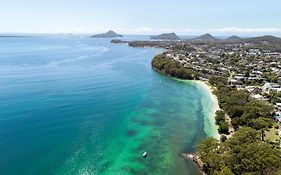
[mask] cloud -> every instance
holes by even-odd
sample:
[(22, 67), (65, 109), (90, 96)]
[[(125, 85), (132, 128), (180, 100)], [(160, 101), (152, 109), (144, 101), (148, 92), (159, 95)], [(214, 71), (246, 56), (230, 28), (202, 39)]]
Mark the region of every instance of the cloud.
[(32, 31), (28, 32), (28, 31), (25, 33), (66, 33), (87, 34), (91, 34), (102, 33), (107, 31), (110, 30), (110, 29), (122, 34), (127, 34), (150, 35), (164, 33), (174, 32), (180, 35), (198, 35), (202, 34), (209, 33), (216, 35), (258, 35), (275, 34), (281, 36), (281, 28), (244, 28), (236, 27), (216, 28), (204, 29), (182, 28), (163, 28), (159, 29), (147, 27), (133, 28), (92, 28), (82, 27), (78, 27), (76, 28), (66, 28), (43, 30)]
[(281, 29), (279, 28), (240, 28), (234, 27), (230, 27), (228, 28), (212, 29), (208, 30), (211, 32), (219, 32), (236, 33), (277, 33), (281, 32)]
[[(112, 29), (119, 33), (126, 34), (157, 34), (162, 33), (175, 32), (181, 35), (190, 35), (199, 34), (210, 33), (219, 35), (222, 34), (264, 34), (281, 33), (281, 28), (249, 28), (229, 27), (223, 28), (203, 29), (182, 28), (164, 28), (158, 29), (146, 27), (142, 27), (140, 28), (118, 28)], [(108, 29), (103, 28), (93, 29), (82, 28), (78, 28), (73, 30), (73, 33), (98, 33), (107, 31)]]

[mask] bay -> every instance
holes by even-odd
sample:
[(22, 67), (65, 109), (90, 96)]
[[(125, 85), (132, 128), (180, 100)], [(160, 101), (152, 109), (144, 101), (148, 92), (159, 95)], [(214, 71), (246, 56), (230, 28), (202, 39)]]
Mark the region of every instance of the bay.
[[(205, 90), (192, 81), (180, 82), (152, 71), (150, 63), (153, 56), (163, 51), (161, 49), (143, 48), (132, 48), (124, 44), (111, 44), (109, 39), (99, 39), (72, 37), (31, 37), (29, 38), (0, 38), (0, 174), (18, 175), (73, 174), (100, 174), (104, 175), (145, 174), (151, 174), (196, 175), (200, 173), (194, 164), (181, 158), (179, 154), (183, 152), (194, 152), (196, 144), (202, 139), (212, 135), (211, 131), (206, 130), (206, 118), (210, 117), (208, 112), (212, 107), (212, 102)], [(126, 40), (145, 39), (136, 37), (127, 37)], [(146, 150), (148, 157), (144, 159), (141, 154)]]

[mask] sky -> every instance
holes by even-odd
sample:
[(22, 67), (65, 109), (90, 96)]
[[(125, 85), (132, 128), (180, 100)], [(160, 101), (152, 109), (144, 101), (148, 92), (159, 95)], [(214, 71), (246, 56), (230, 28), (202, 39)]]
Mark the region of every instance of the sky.
[(92, 34), (104, 32), (110, 29), (114, 30), (122, 34), (155, 34), (169, 32), (175, 32), (181, 35), (194, 35), (208, 33), (219, 35), (254, 35), (269, 34), (281, 36), (281, 15), (280, 11), (281, 5), (281, 0), (168, 0), (72, 0), (0, 0), (0, 33), (67, 33)]

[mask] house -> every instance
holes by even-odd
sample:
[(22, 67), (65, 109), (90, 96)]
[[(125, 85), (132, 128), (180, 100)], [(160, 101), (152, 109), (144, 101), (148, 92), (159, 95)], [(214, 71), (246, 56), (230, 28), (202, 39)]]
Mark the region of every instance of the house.
[(276, 121), (280, 124), (281, 124), (281, 111), (279, 111), (275, 113), (277, 115), (274, 117)]
[(251, 97), (257, 100), (265, 100), (263, 96), (259, 94), (254, 94), (256, 95), (251, 95)]
[(256, 70), (251, 72), (253, 73), (251, 74), (258, 75), (263, 75), (263, 72)]
[(277, 92), (281, 92), (281, 87), (279, 88), (272, 88), (271, 91)]
[(229, 77), (228, 82), (232, 85), (241, 85), (242, 83), (242, 82), (235, 79), (230, 79)]
[(276, 106), (278, 110), (281, 110), (281, 103), (276, 103)]
[(245, 88), (248, 92), (256, 94), (258, 94), (262, 92), (262, 89), (258, 87), (254, 86), (246, 86)]
[(245, 77), (243, 76), (235, 76), (235, 79), (239, 81), (244, 80)]
[(248, 53), (250, 55), (257, 55), (261, 54), (260, 50), (258, 49), (250, 49)]
[(265, 93), (269, 93), (270, 91), (274, 91), (281, 92), (281, 88), (279, 84), (273, 83), (265, 83), (262, 87), (262, 91)]

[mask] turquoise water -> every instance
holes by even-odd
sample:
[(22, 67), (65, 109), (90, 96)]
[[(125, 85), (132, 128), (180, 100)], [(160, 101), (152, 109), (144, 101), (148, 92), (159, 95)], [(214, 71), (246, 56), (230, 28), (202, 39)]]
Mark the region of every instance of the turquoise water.
[[(0, 45), (0, 174), (14, 175), (77, 174), (100, 174), (104, 175), (147, 174), (174, 174), (197, 175), (198, 171), (192, 162), (183, 160), (178, 154), (182, 152), (193, 152), (195, 143), (212, 133), (204, 131), (204, 118), (208, 116), (203, 112), (211, 108), (211, 100), (203, 89), (190, 82), (184, 83), (163, 76), (153, 71), (150, 66), (151, 58), (160, 51), (155, 49), (131, 48), (126, 45), (115, 45), (104, 39), (50, 37), (48, 38), (0, 38)], [(144, 160), (141, 156), (144, 151), (147, 151), (149, 156)]]

